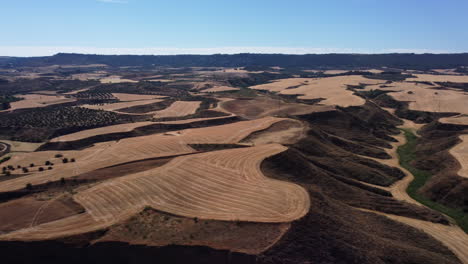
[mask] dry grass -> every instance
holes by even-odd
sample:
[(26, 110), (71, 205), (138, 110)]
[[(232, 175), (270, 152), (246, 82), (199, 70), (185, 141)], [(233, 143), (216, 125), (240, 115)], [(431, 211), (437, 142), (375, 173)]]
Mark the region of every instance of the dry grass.
[(270, 222), (277, 223), (294, 221), (307, 213), (310, 205), (309, 197), (307, 191), (295, 184), (266, 178), (260, 171), (260, 164), (263, 159), (285, 150), (283, 146), (274, 144), (255, 147), (226, 150), (179, 157), (162, 167), (108, 181), (78, 193), (73, 198), (87, 210), (85, 214), (71, 217), (11, 233), (3, 237), (3, 239), (24, 239), (29, 240), (49, 238), (56, 236), (70, 235), (98, 229), (124, 220), (141, 211), (147, 206), (166, 212), (183, 216), (204, 219), (235, 221)]
[(462, 141), (449, 151), (459, 162), (461, 166), (461, 168), (458, 172), (458, 176), (459, 175), (463, 177), (468, 178), (468, 135), (461, 135), (460, 138)]
[(159, 111), (153, 112), (154, 118), (178, 117), (180, 117), (195, 114), (196, 111), (199, 107), (201, 102), (199, 101), (176, 101), (167, 108)]
[(63, 96), (59, 95), (50, 95), (30, 94), (25, 95), (14, 95), (17, 97), (23, 98), (23, 100), (18, 101), (10, 103), (11, 108), (4, 111), (10, 111), (18, 109), (35, 108), (39, 107), (43, 107), (51, 105), (64, 103), (71, 102), (75, 101), (75, 99), (67, 98)]

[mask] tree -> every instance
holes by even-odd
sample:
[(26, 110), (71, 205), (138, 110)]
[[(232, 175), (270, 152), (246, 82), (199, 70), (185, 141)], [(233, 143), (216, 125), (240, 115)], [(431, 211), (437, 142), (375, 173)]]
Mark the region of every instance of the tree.
[(65, 178), (62, 177), (60, 180), (60, 184), (63, 185), (65, 184)]
[(61, 154), (57, 154), (56, 153), (55, 158), (60, 158), (64, 156)]
[(72, 159), (69, 161), (74, 162), (76, 161), (75, 158), (70, 158)]
[(24, 167), (22, 169), (24, 173), (28, 173), (29, 172), (28, 168)]
[(26, 189), (28, 190), (32, 190), (33, 187), (31, 183), (27, 183), (26, 185)]
[(34, 167), (35, 165), (36, 164), (32, 163), (31, 162), (30, 167)]
[(64, 163), (68, 163), (69, 159), (68, 161), (68, 158), (63, 158), (62, 162)]
[(48, 170), (52, 170), (54, 168), (52, 167), (48, 167)]
[(39, 169), (37, 169), (41, 172), (45, 170), (44, 169), (43, 167), (39, 167)]
[(45, 165), (49, 166), (47, 165), (51, 165), (51, 162), (50, 161), (46, 161), (45, 164)]

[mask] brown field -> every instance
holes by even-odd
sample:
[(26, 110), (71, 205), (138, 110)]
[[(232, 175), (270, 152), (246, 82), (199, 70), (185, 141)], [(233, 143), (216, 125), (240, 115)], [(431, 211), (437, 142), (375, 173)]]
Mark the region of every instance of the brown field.
[(402, 82), (394, 82), (385, 87), (371, 86), (365, 88), (364, 90), (380, 89), (381, 90), (398, 91), (387, 93), (398, 101), (405, 101), (409, 102), (409, 109), (416, 110), (432, 112), (446, 112), (468, 114), (468, 108), (466, 103), (468, 99), (468, 94), (455, 89), (435, 89), (436, 86), (418, 83)]
[(418, 77), (415, 79), (407, 79), (409, 80), (414, 81), (418, 81), (437, 82), (449, 82), (464, 83), (468, 83), (468, 76), (445, 75), (440, 75), (422, 74), (413, 74)]
[(270, 222), (289, 222), (304, 216), (308, 211), (310, 202), (308, 194), (303, 188), (295, 184), (266, 178), (260, 171), (260, 161), (272, 155), (284, 151), (285, 147), (275, 144), (269, 144), (256, 147), (226, 150), (179, 157), (162, 167), (104, 182), (74, 195), (74, 199), (86, 209), (85, 214), (70, 217), (14, 232), (2, 237), (6, 239), (15, 239), (19, 238), (28, 240), (41, 239), (81, 233), (102, 228), (126, 219), (142, 210), (147, 206), (177, 215), (207, 219), (235, 221)]
[(468, 135), (461, 135), (460, 138), (462, 141), (449, 151), (459, 162), (462, 168), (458, 171), (458, 175), (468, 178)]
[(10, 103), (11, 108), (3, 111), (12, 111), (18, 109), (35, 108), (39, 107), (43, 107), (51, 105), (64, 103), (71, 102), (75, 101), (75, 99), (67, 98), (63, 96), (57, 95), (48, 95), (30, 94), (25, 95), (14, 95), (17, 97), (23, 98), (23, 100), (18, 101)]
[(249, 100), (224, 100), (219, 106), (226, 111), (248, 119), (277, 115), (300, 115), (312, 113), (314, 112), (329, 111), (334, 108), (330, 106), (316, 105), (311, 105), (296, 103), (286, 103), (279, 100), (266, 97), (259, 97)]
[(178, 117), (180, 117), (195, 114), (196, 111), (199, 107), (201, 102), (199, 101), (176, 101), (167, 108), (159, 111), (153, 112), (154, 118)]
[(353, 94), (353, 91), (347, 90), (347, 85), (374, 84), (383, 83), (383, 80), (375, 80), (367, 79), (361, 76), (337, 76), (339, 77), (319, 78), (301, 78), (283, 79), (266, 84), (249, 87), (254, 89), (265, 90), (276, 92), (287, 95), (298, 95), (298, 99), (323, 99), (319, 104), (336, 105), (345, 107), (363, 105), (365, 100)]
[(69, 134), (51, 139), (50, 142), (58, 142), (73, 141), (82, 139), (98, 135), (121, 132), (127, 132), (132, 130), (135, 128), (148, 125), (153, 124), (153, 122), (146, 121), (148, 122), (139, 122), (122, 124), (103, 127), (93, 129), (83, 130), (75, 133)]
[(163, 101), (162, 99), (151, 99), (149, 100), (143, 100), (126, 102), (122, 102), (114, 103), (99, 105), (82, 105), (79, 107), (83, 107), (91, 109), (99, 110), (112, 111), (116, 111), (120, 109), (136, 106), (149, 104), (156, 103)]
[[(255, 131), (266, 129), (273, 124), (285, 119), (269, 117), (260, 119), (210, 127), (189, 129), (168, 133), (122, 139), (117, 142), (107, 142), (96, 144), (92, 147), (78, 151), (47, 151), (19, 154), (14, 156), (8, 161), (3, 164), (4, 166), (11, 165), (15, 167), (18, 165), (26, 166), (31, 163), (37, 164), (35, 168), (31, 169), (27, 176), (19, 172), (15, 172), (22, 176), (9, 180), (3, 181), (0, 187), (0, 191), (9, 191), (21, 189), (25, 187), (28, 182), (35, 185), (44, 183), (48, 181), (56, 181), (63, 177), (67, 178), (98, 169), (128, 162), (153, 158), (178, 155), (197, 152), (187, 144), (233, 144), (237, 143)], [(38, 172), (38, 167), (43, 164), (48, 160), (54, 163), (54, 169), (42, 172)], [(61, 154), (65, 157), (70, 158), (75, 158), (77, 162), (64, 164), (61, 162), (61, 158), (53, 158), (57, 154)]]
[(240, 89), (238, 88), (227, 86), (216, 86), (216, 87), (205, 89), (200, 91), (203, 92), (218, 92), (231, 91), (235, 91)]
[(458, 116), (448, 117), (447, 117), (439, 119), (439, 122), (443, 123), (461, 125), (468, 125), (468, 115), (456, 115)]
[(103, 77), (105, 78), (100, 78), (99, 82), (100, 81), (102, 83), (123, 83), (128, 82), (135, 83), (138, 81), (127, 79), (123, 79), (119, 76), (116, 76), (112, 75), (114, 76)]
[(39, 148), (43, 143), (38, 143), (24, 142), (18, 141), (4, 140), (0, 140), (0, 142), (3, 142), (9, 144), (11, 149), (10, 148), (10, 152), (32, 152)]
[(118, 99), (123, 102), (126, 101), (134, 101), (147, 100), (156, 99), (165, 98), (165, 96), (153, 95), (136, 94), (120, 93), (112, 93), (112, 95)]

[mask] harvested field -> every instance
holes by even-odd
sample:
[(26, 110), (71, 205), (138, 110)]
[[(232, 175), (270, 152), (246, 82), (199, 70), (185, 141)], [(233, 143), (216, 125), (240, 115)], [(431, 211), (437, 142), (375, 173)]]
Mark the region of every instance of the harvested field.
[(34, 108), (41, 107), (45, 107), (50, 105), (66, 103), (75, 101), (75, 99), (67, 98), (63, 96), (57, 95), (50, 95), (30, 94), (24, 95), (14, 95), (17, 97), (23, 98), (23, 100), (17, 101), (11, 103), (11, 108), (3, 111), (11, 111), (19, 109)]
[(310, 205), (308, 192), (296, 184), (266, 178), (260, 171), (260, 164), (263, 159), (283, 151), (285, 147), (274, 144), (255, 147), (225, 150), (179, 157), (162, 167), (108, 181), (74, 195), (74, 199), (86, 209), (86, 213), (15, 232), (5, 235), (2, 239), (23, 239), (27, 240), (44, 239), (44, 235), (49, 238), (59, 236), (76, 234), (98, 229), (126, 219), (142, 210), (147, 206), (173, 214), (204, 219), (236, 221), (269, 222), (277, 223), (294, 221), (307, 213)]
[(267, 129), (253, 133), (241, 142), (255, 145), (270, 144), (274, 143), (286, 145), (289, 144), (293, 144), (297, 142), (302, 138), (306, 132), (306, 127), (302, 122), (295, 120), (292, 119), (288, 120), (284, 120), (276, 123)]
[(132, 101), (147, 100), (156, 99), (165, 98), (165, 96), (153, 95), (138, 94), (120, 93), (112, 93), (112, 95), (118, 99), (123, 102), (128, 101)]
[(195, 114), (201, 103), (201, 101), (176, 101), (167, 108), (159, 111), (153, 112), (154, 118), (179, 117)]
[(73, 141), (82, 139), (98, 135), (121, 132), (127, 132), (132, 130), (138, 127), (149, 125), (154, 123), (149, 121), (147, 122), (143, 122), (129, 123), (109, 126), (92, 129), (84, 130), (75, 133), (69, 134), (51, 139), (50, 142), (56, 142)]
[(266, 97), (261, 97), (249, 100), (231, 100), (221, 103), (221, 108), (231, 113), (233, 113), (239, 116), (250, 119), (276, 115), (300, 115), (307, 114), (315, 112), (328, 111), (334, 108), (330, 106), (316, 105), (311, 105), (296, 103), (286, 103), (280, 100), (273, 99)]
[(459, 115), (457, 116), (441, 118), (440, 117), (439, 122), (448, 124), (463, 125), (468, 125), (468, 115)]
[(373, 80), (365, 78), (362, 76), (353, 75), (351, 76), (343, 76), (324, 78), (295, 78), (278, 80), (271, 83), (249, 87), (253, 89), (266, 90), (273, 92), (278, 92), (285, 95), (298, 95), (298, 99), (310, 100), (317, 99), (322, 99), (319, 104), (336, 105), (344, 107), (363, 105), (365, 100), (353, 94), (353, 91), (347, 90), (347, 85), (376, 84), (383, 82), (380, 80)]
[(458, 175), (462, 176), (463, 177), (468, 178), (468, 135), (461, 135), (460, 138), (462, 141), (449, 151), (459, 162), (461, 166), (460, 170), (458, 171)]
[[(201, 128), (188, 129), (169, 133), (122, 139), (117, 142), (108, 142), (96, 144), (92, 147), (79, 151), (47, 151), (19, 154), (12, 157), (9, 161), (3, 164), (15, 166), (19, 165), (26, 166), (31, 163), (38, 164), (43, 164), (48, 160), (55, 164), (53, 170), (41, 172), (34, 171), (30, 171), (30, 175), (9, 180), (3, 181), (0, 187), (0, 192), (11, 191), (21, 189), (25, 187), (28, 182), (35, 185), (44, 183), (48, 181), (56, 181), (63, 177), (67, 178), (98, 169), (124, 163), (152, 158), (178, 155), (197, 152), (187, 144), (232, 144), (237, 143), (250, 134), (256, 131), (265, 129), (275, 123), (285, 119), (268, 117), (266, 118), (240, 122), (224, 125)], [(61, 154), (65, 157), (70, 158), (75, 158), (77, 162), (63, 164), (60, 158), (54, 158), (56, 154)]]
[(3, 142), (11, 146), (10, 152), (32, 152), (39, 148), (43, 143), (35, 143), (25, 142), (6, 140), (1, 140), (0, 138), (0, 142)]
[(239, 88), (227, 86), (216, 86), (216, 87), (205, 89), (200, 91), (203, 92), (217, 92), (234, 91), (239, 90)]
[(324, 74), (334, 75), (337, 74), (343, 74), (349, 72), (346, 70), (328, 70), (324, 71)]
[(123, 83), (128, 82), (135, 83), (138, 81), (127, 79), (123, 79), (119, 76), (108, 76), (110, 77), (105, 77), (100, 79), (99, 81), (102, 83)]
[(443, 112), (468, 114), (468, 108), (466, 105), (468, 98), (468, 94), (455, 89), (437, 89), (436, 86), (426, 84), (410, 82), (393, 82), (392, 84), (386, 85), (383, 87), (367, 87), (363, 90), (368, 91), (375, 89), (386, 91), (396, 91), (394, 92), (389, 92), (388, 95), (399, 101), (404, 101), (409, 102), (409, 109), (414, 110), (432, 112)]
[(157, 103), (163, 101), (162, 99), (152, 99), (150, 100), (144, 100), (127, 102), (123, 102), (113, 103), (101, 105), (82, 105), (79, 107), (84, 107), (90, 109), (99, 110), (112, 111), (116, 111), (120, 109), (137, 106), (142, 105)]
[(426, 82), (447, 82), (464, 83), (468, 83), (468, 76), (446, 75), (441, 75), (421, 74), (413, 74), (418, 77), (415, 79), (410, 79), (408, 80)]

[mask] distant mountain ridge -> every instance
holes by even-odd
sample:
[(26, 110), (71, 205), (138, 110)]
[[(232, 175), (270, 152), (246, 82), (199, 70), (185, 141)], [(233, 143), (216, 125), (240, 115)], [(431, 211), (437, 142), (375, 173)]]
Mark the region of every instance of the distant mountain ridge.
[(111, 66), (159, 66), (182, 67), (234, 67), (257, 66), (301, 67), (308, 68), (348, 68), (371, 67), (381, 67), (415, 69), (454, 68), (464, 66), (468, 66), (468, 53), (450, 54), (422, 54), (402, 53), (380, 54), (313, 54), (299, 55), (277, 54), (254, 54), (246, 53), (229, 55), (225, 54), (203, 55), (100, 55), (65, 53), (59, 53), (53, 56), (37, 57), (4, 57), (0, 59), (0, 67), (11, 66), (10, 67), (64, 65), (105, 64)]

